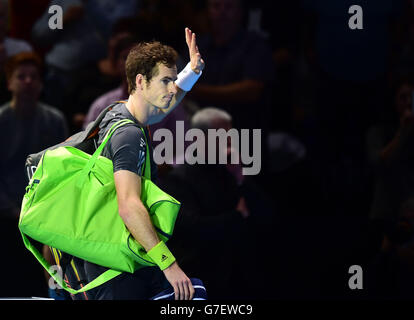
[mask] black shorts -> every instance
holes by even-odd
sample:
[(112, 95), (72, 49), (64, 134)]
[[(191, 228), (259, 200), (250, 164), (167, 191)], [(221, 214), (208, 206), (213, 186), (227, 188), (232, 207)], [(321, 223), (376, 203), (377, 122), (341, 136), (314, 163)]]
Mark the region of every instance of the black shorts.
[[(103, 284), (95, 288), (80, 294), (72, 295), (72, 299), (77, 300), (148, 300), (160, 292), (168, 287), (168, 283), (162, 271), (157, 267), (145, 267), (136, 271), (132, 274), (127, 272), (123, 273)], [(66, 265), (65, 276), (66, 280), (72, 288), (79, 289), (86, 284), (93, 280), (108, 269), (103, 267), (77, 258), (73, 258), (70, 264)]]

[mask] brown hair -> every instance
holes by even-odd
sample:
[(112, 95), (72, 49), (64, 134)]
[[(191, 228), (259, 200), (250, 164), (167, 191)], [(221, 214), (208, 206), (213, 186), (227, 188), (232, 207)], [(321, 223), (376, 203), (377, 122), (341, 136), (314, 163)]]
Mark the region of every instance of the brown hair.
[(177, 52), (171, 47), (167, 45), (164, 45), (157, 41), (153, 41), (151, 42), (142, 42), (133, 47), (130, 51), (127, 58), (125, 67), (128, 86), (128, 93), (131, 94), (135, 91), (136, 87), (135, 80), (137, 74), (142, 74), (149, 83), (153, 76), (157, 74), (158, 70), (156, 67), (157, 63), (161, 63), (170, 68), (174, 66), (176, 63), (178, 56)]
[(7, 61), (5, 67), (6, 78), (8, 81), (12, 77), (13, 73), (20, 65), (25, 64), (32, 64), (36, 66), (38, 68), (39, 74), (42, 72), (42, 62), (40, 58), (36, 53), (32, 52), (22, 52), (17, 54), (10, 57)]

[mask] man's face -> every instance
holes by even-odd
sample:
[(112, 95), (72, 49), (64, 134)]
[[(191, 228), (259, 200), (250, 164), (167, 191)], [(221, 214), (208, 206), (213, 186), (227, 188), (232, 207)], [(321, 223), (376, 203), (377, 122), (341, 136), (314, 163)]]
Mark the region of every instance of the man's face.
[[(159, 71), (155, 73), (150, 82), (143, 80), (143, 89), (142, 94), (144, 99), (152, 105), (156, 109), (164, 109), (169, 107), (173, 97), (177, 92), (174, 82), (177, 78), (177, 70), (176, 66), (170, 68), (164, 65), (165, 64), (158, 63), (155, 68)], [(152, 110), (156, 113), (160, 111)]]
[(23, 99), (28, 100), (32, 100), (37, 101), (38, 98), (42, 89), (42, 85), (38, 68), (32, 64), (22, 64), (15, 69), (11, 77), (8, 81), (8, 89), (12, 92), (13, 96)]
[(412, 100), (412, 96), (414, 88), (413, 86), (406, 84), (405, 84), (398, 90), (396, 98), (396, 110), (400, 115), (400, 116), (404, 114), (404, 113), (407, 109), (411, 109)]

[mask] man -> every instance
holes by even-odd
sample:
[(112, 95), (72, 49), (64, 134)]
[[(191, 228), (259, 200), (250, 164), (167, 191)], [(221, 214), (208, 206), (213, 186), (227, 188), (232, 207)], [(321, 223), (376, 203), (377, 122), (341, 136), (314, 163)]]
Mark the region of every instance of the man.
[(12, 95), (12, 99), (0, 107), (0, 145), (2, 149), (0, 183), (1, 181), (0, 196), (0, 209), (8, 211), (10, 216), (17, 218), (20, 210), (20, 205), (27, 183), (27, 179), (22, 169), (28, 154), (44, 149), (65, 140), (67, 136), (67, 127), (64, 115), (59, 110), (38, 101), (43, 86), (40, 73), (41, 61), (37, 55), (31, 52), (25, 52), (16, 55), (9, 59), (6, 65), (7, 86)]
[[(110, 91), (97, 98), (90, 107), (83, 124), (84, 130), (90, 122), (94, 121), (101, 112), (109, 105), (115, 101), (125, 100), (128, 96), (128, 83), (125, 68), (126, 59), (131, 49), (137, 42), (135, 36), (128, 32), (122, 32), (113, 37), (116, 42), (113, 46), (112, 55), (110, 52), (109, 56), (113, 56), (113, 64), (115, 65), (116, 73), (122, 77), (121, 83), (117, 88)], [(187, 126), (187, 116), (182, 102), (163, 120), (150, 126), (150, 130), (153, 134), (158, 128), (165, 128), (171, 131), (175, 137), (176, 134), (176, 121), (184, 121)], [(158, 142), (152, 140), (154, 148)]]
[[(94, 121), (101, 112), (110, 104), (115, 101), (123, 100), (128, 97), (128, 85), (125, 70), (125, 62), (130, 50), (137, 42), (135, 37), (131, 33), (123, 32), (112, 37), (109, 43), (109, 58), (103, 61), (100, 65), (102, 65), (102, 73), (109, 74), (113, 74), (120, 77), (121, 81), (120, 85), (116, 88), (100, 96), (92, 103), (84, 120), (83, 125), (84, 130), (90, 122)], [(104, 70), (106, 68), (109, 70)]]
[[(191, 61), (177, 77), (176, 60), (178, 55), (174, 49), (158, 42), (141, 43), (131, 49), (126, 61), (126, 73), (128, 84), (129, 98), (126, 103), (120, 103), (113, 107), (107, 114), (100, 124), (99, 143), (101, 143), (112, 124), (122, 119), (130, 119), (143, 128), (160, 121), (176, 107), (201, 74), (204, 64), (196, 44), (195, 35), (186, 27), (185, 32)], [(151, 222), (149, 215), (140, 198), (141, 190), (141, 177), (145, 160), (146, 142), (150, 143), (147, 130), (144, 138), (142, 131), (135, 126), (127, 125), (117, 129), (101, 154), (113, 160), (115, 186), (118, 200), (119, 213), (130, 233), (144, 248), (148, 252), (154, 249), (162, 248), (164, 254), (171, 257), (171, 253), (158, 236)], [(156, 267), (147, 267), (137, 270), (134, 274), (125, 273), (90, 291), (88, 299), (147, 299), (156, 294), (155, 289), (162, 290), (163, 275), (174, 289), (176, 300), (191, 299), (194, 293), (194, 288), (188, 278), (175, 261), (162, 272)], [(106, 268), (84, 261), (83, 268), (88, 282), (106, 270)], [(154, 181), (156, 167), (150, 154), (152, 179)]]
[[(70, 123), (71, 131), (76, 130), (78, 120), (75, 114), (83, 110), (90, 103), (89, 99), (85, 104), (82, 97), (79, 93), (85, 91), (85, 95), (90, 98), (86, 89), (95, 78), (95, 63), (105, 57), (109, 37), (115, 21), (121, 18), (133, 16), (137, 10), (137, 1), (133, 0), (118, 1), (110, 0), (51, 0), (48, 7), (34, 24), (32, 30), (32, 41), (40, 48), (46, 50), (45, 59), (46, 70), (45, 77), (46, 90), (44, 95), (47, 102), (61, 108), (67, 117), (74, 118)], [(62, 29), (51, 29), (48, 24), (52, 16), (49, 12), (49, 8), (56, 5), (62, 8)]]
[[(25, 249), (20, 247), (21, 237), (16, 227), (19, 215), (21, 202), (27, 185), (27, 179), (23, 168), (28, 154), (34, 153), (61, 142), (67, 138), (68, 131), (64, 115), (58, 110), (39, 101), (39, 97), (43, 86), (41, 79), (41, 60), (37, 55), (31, 52), (25, 52), (12, 56), (6, 63), (6, 68), (7, 87), (12, 95), (12, 99), (0, 107), (0, 145), (2, 152), (0, 160), (0, 242), (9, 244), (4, 247), (6, 256), (10, 256), (16, 263), (17, 272), (25, 275), (25, 278), (17, 279), (7, 279), (0, 291), (0, 296), (22, 296), (42, 295), (43, 282), (37, 283), (39, 272), (37, 266), (32, 259), (29, 260)], [(0, 271), (7, 271), (0, 268)]]

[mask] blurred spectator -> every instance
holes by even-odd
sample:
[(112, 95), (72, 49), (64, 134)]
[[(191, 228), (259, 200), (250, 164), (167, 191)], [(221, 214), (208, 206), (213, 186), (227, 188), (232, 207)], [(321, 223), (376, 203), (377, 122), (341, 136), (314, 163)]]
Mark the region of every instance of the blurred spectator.
[(414, 73), (414, 2), (410, 0), (405, 0), (405, 4), (402, 15), (393, 29), (393, 36), (392, 65), (392, 74), (399, 76), (406, 76)]
[(414, 82), (411, 76), (400, 76), (394, 80), (389, 91), (388, 106), (381, 115), (380, 121), (368, 130), (366, 139), (367, 151), (367, 158), (371, 167), (374, 182), (373, 197), (370, 210), (370, 217), (373, 224), (382, 238), (380, 251), (370, 264), (370, 276), (367, 281), (375, 298), (413, 298), (412, 287), (414, 283), (414, 275), (413, 271), (414, 261), (413, 233), (414, 191), (414, 121), (413, 104)]
[(8, 16), (9, 16), (8, 4), (8, 0), (0, 0), (0, 104), (4, 103), (10, 99), (10, 95), (7, 89), (6, 79), (4, 71), (5, 64), (7, 59), (8, 58), (18, 53), (26, 51), (32, 51), (32, 48), (30, 44), (23, 40), (12, 37), (7, 36), (7, 30), (9, 22)]
[[(134, 18), (135, 22), (144, 25), (144, 29), (150, 31), (152, 37), (175, 48), (179, 51), (186, 48), (186, 44), (182, 40), (183, 28), (188, 27), (195, 32), (206, 29), (206, 18), (203, 10), (204, 1), (180, 0), (142, 0), (140, 10)], [(132, 30), (136, 30), (140, 32), (145, 32), (145, 30), (134, 28)]]
[(101, 60), (98, 65), (101, 73), (113, 78), (119, 79), (120, 84), (117, 88), (106, 93), (96, 99), (90, 107), (83, 124), (83, 129), (98, 116), (102, 110), (115, 101), (124, 100), (128, 99), (128, 87), (125, 72), (125, 62), (128, 54), (133, 45), (137, 42), (135, 37), (131, 33), (122, 32), (111, 37), (109, 44), (108, 58)]
[[(12, 100), (0, 107), (0, 145), (2, 149), (2, 156), (0, 162), (0, 235), (3, 253), (12, 259), (14, 272), (22, 276), (16, 277), (7, 277), (0, 289), (0, 296), (44, 296), (46, 292), (45, 283), (41, 276), (42, 268), (24, 247), (17, 226), (21, 202), (28, 183), (24, 168), (26, 158), (30, 153), (34, 153), (61, 142), (67, 137), (67, 127), (64, 115), (56, 109), (38, 101), (42, 89), (41, 74), (41, 62), (36, 54), (23, 52), (11, 57), (6, 64), (6, 72), (8, 87), (12, 94)], [(3, 265), (0, 270), (3, 275), (10, 271), (7, 266)]]
[[(51, 16), (46, 9), (42, 16), (35, 24), (32, 31), (32, 40), (41, 46), (50, 48), (45, 57), (47, 70), (45, 82), (46, 86), (45, 101), (63, 109), (65, 115), (71, 117), (74, 113), (85, 110), (91, 102), (88, 84), (93, 84), (97, 79), (95, 69), (95, 63), (106, 56), (108, 40), (115, 22), (121, 18), (134, 15), (137, 10), (137, 0), (118, 1), (112, 0), (52, 0), (49, 5), (58, 5), (62, 7), (63, 13), (63, 29), (50, 30), (48, 22)], [(71, 129), (77, 130), (78, 128), (71, 125)]]
[(370, 214), (371, 218), (376, 219), (384, 220), (388, 222), (395, 222), (402, 203), (409, 198), (414, 196), (414, 125), (413, 102), (414, 82), (408, 78), (402, 78), (395, 81), (392, 90), (389, 109), (385, 111), (381, 122), (371, 127), (367, 134), (367, 153), (368, 159), (374, 171), (375, 183), (374, 196)]
[[(50, 0), (27, 0), (23, 1), (19, 0), (9, 0), (9, 8), (10, 28), (9, 33), (11, 37), (22, 39), (29, 42), (31, 41), (31, 32), (33, 25), (36, 21), (43, 13), (48, 7)], [(36, 44), (33, 44), (35, 48), (36, 50)]]
[(30, 153), (38, 152), (48, 147), (61, 142), (67, 137), (67, 128), (65, 118), (61, 112), (54, 108), (38, 101), (42, 88), (40, 68), (41, 63), (38, 57), (32, 53), (20, 53), (9, 59), (6, 66), (6, 71), (8, 87), (12, 94), (12, 100), (0, 107), (0, 117), (1, 143), (4, 155), (1, 160), (1, 209), (6, 210), (11, 217), (17, 218), (20, 210), (20, 204), (28, 182), (23, 169), (26, 158)]
[(102, 0), (98, 1), (94, 0), (52, 0), (48, 6), (56, 5), (61, 6), (63, 11), (63, 29), (51, 30), (48, 23), (51, 14), (45, 11), (41, 18), (36, 22), (32, 31), (32, 37), (37, 43), (52, 47), (46, 58), (47, 65), (55, 67), (65, 71), (70, 71), (81, 67), (87, 63), (103, 57), (106, 51), (106, 41), (109, 37), (112, 31), (112, 27), (117, 20), (123, 17), (132, 16), (137, 10), (137, 0), (130, 0), (119, 2), (112, 0)]
[(296, 127), (297, 123), (294, 123), (299, 106), (295, 105), (293, 99), (299, 99), (306, 100), (307, 96), (303, 96), (294, 92), (292, 80), (293, 73), (297, 67), (301, 67), (297, 60), (304, 52), (303, 47), (304, 39), (301, 34), (304, 25), (303, 12), (301, 9), (301, 0), (281, 1), (275, 6), (273, 2), (262, 0), (264, 1), (247, 2), (252, 6), (257, 6), (250, 10), (250, 21), (260, 13), (260, 27), (263, 33), (267, 38), (271, 46), (276, 76), (272, 89), (270, 115), (271, 121), (269, 125), (271, 131), (283, 131), (291, 133)]
[(220, 105), (233, 116), (234, 128), (260, 128), (265, 129), (267, 121), (266, 86), (273, 77), (273, 68), (270, 47), (258, 34), (245, 30), (242, 23), (244, 9), (240, 0), (208, 0), (207, 7), (209, 22), (209, 32), (204, 35), (198, 35), (198, 45), (208, 66), (197, 84), (188, 95), (203, 107), (210, 105)]
[(414, 295), (412, 288), (414, 284), (414, 274), (413, 270), (414, 264), (414, 198), (408, 198), (401, 206), (400, 211), (396, 213), (397, 218), (394, 222), (389, 224), (384, 233), (380, 252), (372, 261), (370, 265), (369, 276), (367, 280), (368, 287), (373, 291), (372, 298), (383, 299), (413, 299)]
[[(256, 240), (260, 232), (248, 226), (246, 218), (250, 219), (251, 210), (256, 210), (255, 213), (261, 218), (272, 212), (264, 204), (261, 193), (254, 186), (243, 181), (242, 185), (238, 186), (237, 176), (227, 165), (221, 164), (185, 164), (177, 166), (160, 182), (160, 187), (178, 199), (182, 204), (176, 223), (174, 235), (169, 244), (182, 259), (178, 262), (192, 275), (200, 277), (209, 289), (209, 298), (247, 297), (249, 293), (257, 296), (262, 293), (257, 290), (260, 284), (249, 276), (254, 264), (245, 259), (245, 252), (262, 252), (257, 247)], [(222, 129), (229, 130), (232, 126), (232, 122), (229, 114), (219, 109), (213, 108), (206, 108), (195, 113), (191, 120), (191, 126), (200, 129), (207, 135), (208, 129)], [(221, 151), (216, 143), (216, 157), (221, 152), (225, 152), (229, 156), (232, 151), (229, 144)], [(207, 160), (209, 151), (206, 142), (205, 155)], [(261, 202), (262, 208), (258, 209), (255, 202)], [(261, 220), (264, 225), (268, 220)], [(259, 221), (253, 220), (260, 225)], [(262, 239), (267, 237), (263, 234)]]
[[(391, 37), (390, 27), (394, 25), (396, 20), (402, 13), (402, 0), (379, 0), (374, 3), (370, 3), (360, 0), (351, 1), (347, 0), (330, 1), (316, 0), (302, 0), (305, 11), (308, 15), (308, 22), (312, 21), (308, 26), (308, 36), (313, 40), (317, 60), (322, 70), (335, 79), (362, 83), (375, 80), (384, 76), (389, 66), (389, 61)], [(348, 12), (351, 5), (359, 5), (363, 11), (363, 29), (350, 30), (348, 23), (352, 15)], [(358, 54), (352, 54), (353, 50), (358, 50)]]
[[(307, 147), (314, 171), (320, 177), (322, 190), (327, 213), (365, 215), (369, 208), (369, 197), (368, 178), (366, 174), (365, 147), (365, 138), (367, 130), (376, 120), (384, 107), (386, 87), (386, 76), (390, 66), (390, 50), (391, 34), (389, 30), (401, 11), (401, 1), (382, 0), (372, 3), (345, 0), (328, 2), (319, 0), (302, 2), (307, 10), (307, 36), (314, 41), (311, 50), (315, 52), (315, 58), (318, 69), (317, 75), (315, 123), (310, 128), (314, 131), (308, 132)], [(348, 27), (348, 22), (352, 15), (347, 12), (352, 5), (360, 5), (363, 11), (363, 28), (354, 30)]]

